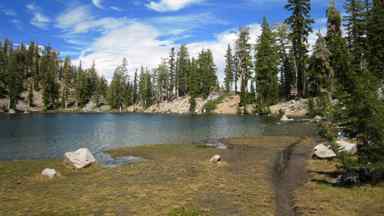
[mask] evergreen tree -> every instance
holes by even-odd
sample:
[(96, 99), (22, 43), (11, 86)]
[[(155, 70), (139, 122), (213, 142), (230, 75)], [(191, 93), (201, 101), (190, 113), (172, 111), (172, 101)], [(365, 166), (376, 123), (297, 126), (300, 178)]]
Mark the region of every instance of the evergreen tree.
[(288, 33), (289, 35), (288, 29), (288, 25), (287, 25), (283, 23), (283, 24), (278, 25), (276, 29), (276, 38), (278, 49), (280, 68), (279, 66), (280, 78), (280, 96), (283, 98), (288, 99), (290, 95), (292, 85), (293, 87), (294, 85), (294, 78), (292, 78), (292, 76), (294, 72), (289, 56), (289, 51), (291, 48)]
[(176, 69), (177, 81), (177, 88), (178, 96), (185, 96), (188, 92), (189, 68), (190, 61), (188, 51), (186, 46), (182, 45), (178, 53), (177, 61), (176, 65), (177, 65)]
[(367, 32), (368, 50), (368, 67), (371, 72), (377, 77), (382, 80), (384, 79), (384, 2), (381, 0), (373, 0), (372, 10), (370, 12), (368, 20)]
[(46, 47), (44, 53), (41, 64), (42, 65), (41, 70), (41, 71), (43, 75), (43, 84), (42, 82), (43, 90), (43, 96), (44, 106), (46, 110), (52, 110), (57, 108), (59, 95), (59, 85), (57, 82), (57, 74), (58, 70), (57, 57), (57, 53), (50, 48), (51, 47)]
[(136, 69), (134, 76), (133, 87), (132, 92), (133, 90), (133, 104), (137, 104), (139, 99), (138, 92), (138, 72)]
[(234, 62), (233, 57), (232, 50), (230, 45), (228, 45), (227, 52), (225, 57), (226, 59), (224, 84), (225, 84), (225, 89), (228, 93), (229, 92), (232, 90), (234, 79)]
[(240, 106), (243, 107), (243, 111), (245, 114), (245, 107), (247, 103), (248, 82), (251, 77), (252, 73), (252, 64), (251, 49), (249, 30), (249, 28), (241, 28), (238, 40), (236, 42), (236, 53), (238, 60), (238, 70), (237, 72), (240, 79)]
[(172, 48), (170, 54), (168, 63), (169, 65), (169, 86), (168, 100), (174, 96), (175, 96), (175, 92), (177, 87), (177, 73), (176, 68), (177, 70), (176, 61), (176, 57), (175, 48)]
[(108, 95), (109, 104), (110, 104), (112, 108), (117, 109), (122, 109), (124, 104), (125, 104), (125, 100), (126, 94), (125, 95), (127, 80), (127, 61), (124, 57), (122, 64), (115, 69), (109, 90)]
[(310, 17), (310, 13), (311, 9), (310, 0), (288, 0), (288, 4), (284, 7), (293, 13), (285, 22), (290, 25), (291, 31), (290, 35), (292, 42), (292, 50), (294, 55), (295, 65), (295, 69), (297, 76), (297, 85), (298, 95), (303, 98), (305, 91), (305, 75), (307, 52), (307, 41), (308, 35), (312, 30), (311, 25), (314, 21)]
[(348, 81), (348, 74), (346, 74), (350, 72), (350, 62), (349, 51), (348, 51), (345, 39), (342, 37), (341, 24), (341, 17), (340, 13), (336, 8), (334, 0), (331, 0), (329, 6), (327, 10), (327, 23), (328, 21), (327, 30), (327, 34), (326, 38), (327, 47), (330, 53), (330, 65), (335, 73), (335, 77), (337, 80), (337, 86), (342, 89), (346, 90), (353, 88), (349, 85), (352, 83)]
[(261, 35), (258, 40), (256, 47), (256, 61), (255, 68), (256, 76), (257, 98), (258, 104), (262, 107), (272, 105), (278, 101), (278, 95), (279, 91), (278, 86), (278, 54), (274, 36), (265, 17), (264, 17), (262, 25), (262, 31)]
[(326, 41), (319, 33), (312, 55), (310, 59), (308, 79), (307, 84), (308, 84), (307, 89), (309, 96), (315, 97), (319, 96), (323, 94), (327, 95), (329, 99), (331, 99), (331, 95), (333, 91), (333, 87), (334, 73), (332, 66), (331, 68), (330, 58), (331, 54), (326, 45)]
[(68, 106), (68, 100), (70, 96), (70, 92), (72, 88), (72, 83), (73, 75), (71, 63), (69, 56), (64, 59), (63, 73), (62, 92), (62, 105), (65, 110)]
[(169, 77), (169, 73), (167, 64), (164, 62), (161, 64), (160, 64), (156, 70), (157, 72), (157, 90), (159, 95), (160, 101), (161, 102), (168, 99), (169, 97), (170, 92), (167, 90), (171, 89), (169, 87), (169, 83), (171, 79)]
[(344, 19), (345, 19), (345, 25), (347, 36), (348, 47), (350, 51), (351, 55), (351, 59), (352, 69), (360, 73), (364, 71), (366, 67), (366, 61), (365, 57), (366, 49), (366, 15), (364, 5), (365, 7), (363, 0), (346, 0), (346, 5), (345, 7), (347, 14)]
[(216, 66), (215, 66), (212, 53), (210, 50), (202, 50), (200, 54), (199, 53), (198, 64), (199, 72), (200, 73), (195, 76), (200, 76), (200, 80), (201, 82), (200, 86), (201, 90), (200, 94), (205, 98), (209, 96), (210, 92), (212, 92), (217, 86)]

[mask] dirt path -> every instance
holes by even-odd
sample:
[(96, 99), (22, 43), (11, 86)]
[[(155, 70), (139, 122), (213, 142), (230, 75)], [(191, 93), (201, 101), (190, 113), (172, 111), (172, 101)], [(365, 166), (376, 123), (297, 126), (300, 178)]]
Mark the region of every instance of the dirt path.
[(302, 140), (297, 143), (292, 144), (280, 152), (276, 157), (273, 169), (273, 183), (276, 196), (276, 216), (293, 216), (297, 215), (294, 202), (293, 195), (294, 191), (301, 185), (303, 184), (307, 176), (306, 168), (305, 163), (309, 156), (311, 151), (312, 147), (309, 140)]

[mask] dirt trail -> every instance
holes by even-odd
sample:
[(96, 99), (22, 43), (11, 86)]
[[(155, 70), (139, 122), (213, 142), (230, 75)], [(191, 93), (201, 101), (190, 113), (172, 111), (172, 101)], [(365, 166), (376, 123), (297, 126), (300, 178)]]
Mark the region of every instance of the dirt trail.
[(311, 142), (307, 140), (301, 140), (300, 142), (296, 143), (290, 145), (279, 153), (276, 158), (273, 169), (273, 183), (276, 196), (276, 216), (293, 216), (297, 215), (295, 207), (294, 199), (293, 194), (298, 187), (303, 184), (307, 176), (305, 165), (305, 163), (309, 156), (313, 145), (304, 142)]

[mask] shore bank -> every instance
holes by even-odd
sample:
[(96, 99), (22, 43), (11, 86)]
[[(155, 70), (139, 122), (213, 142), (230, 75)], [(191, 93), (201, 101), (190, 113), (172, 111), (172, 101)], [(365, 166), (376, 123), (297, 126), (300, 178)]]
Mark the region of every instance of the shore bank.
[[(2, 204), (0, 211), (1, 215), (31, 213), (37, 215), (45, 214), (68, 215), (104, 214), (119, 215), (168, 215), (173, 211), (180, 208), (197, 210), (200, 215), (274, 215), (276, 211), (276, 197), (273, 187), (272, 175), (274, 159), (283, 149), (292, 144), (298, 142), (299, 138), (291, 137), (258, 137), (256, 138), (236, 138), (224, 140), (229, 149), (220, 149), (210, 148), (200, 145), (152, 145), (118, 149), (108, 151), (113, 157), (128, 156), (134, 156), (146, 158), (144, 162), (124, 165), (113, 168), (106, 168), (98, 165), (82, 170), (74, 170), (66, 168), (61, 161), (54, 160), (48, 161), (26, 161), (0, 162), (0, 179), (1, 185), (0, 200)], [(61, 173), (61, 177), (49, 180), (40, 176), (41, 170), (47, 167), (55, 168)], [(223, 162), (219, 164), (210, 163), (209, 158), (215, 154), (221, 155)]]
[[(217, 114), (236, 115), (240, 113), (240, 98), (238, 95), (224, 94), (215, 94), (210, 96), (206, 99), (200, 98), (195, 98), (196, 104), (195, 109), (191, 113), (190, 106), (190, 97), (188, 96), (177, 98), (171, 101), (166, 101), (154, 104), (146, 108), (140, 105), (134, 105), (124, 108), (121, 110), (114, 110), (108, 105), (95, 106), (97, 105), (91, 101), (84, 108), (78, 108), (74, 107), (66, 109), (61, 109), (46, 111), (48, 113), (81, 113), (108, 112), (137, 113), (172, 114), (204, 114), (208, 113), (213, 114)], [(269, 107), (270, 114), (277, 116), (279, 116), (281, 111), (285, 113), (288, 118), (302, 118), (307, 116), (308, 110), (307, 102), (304, 98), (299, 100), (293, 100), (279, 103)], [(26, 103), (19, 99), (15, 112), (17, 111), (23, 113), (24, 111), (31, 112), (44, 112), (43, 106), (42, 102), (36, 103), (38, 105), (32, 108), (28, 108)], [(8, 112), (5, 107), (7, 107), (7, 99), (0, 99), (0, 112)], [(255, 105), (249, 104), (246, 108), (246, 113), (252, 115), (256, 114)]]

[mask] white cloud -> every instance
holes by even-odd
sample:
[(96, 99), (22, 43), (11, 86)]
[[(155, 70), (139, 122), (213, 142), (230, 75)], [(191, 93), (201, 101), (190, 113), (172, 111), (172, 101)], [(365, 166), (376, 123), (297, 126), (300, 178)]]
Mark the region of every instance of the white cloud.
[(193, 4), (195, 4), (203, 2), (205, 0), (161, 0), (157, 2), (155, 1), (150, 1), (147, 5), (146, 3), (147, 8), (160, 12), (176, 11), (184, 8)]
[(92, 0), (93, 5), (98, 8), (101, 9), (103, 9), (104, 8), (102, 4), (102, 0)]
[[(219, 34), (218, 34), (213, 41), (198, 42), (187, 45), (192, 56), (196, 56), (203, 49), (209, 49), (212, 51), (213, 55), (218, 71), (218, 77), (221, 82), (223, 81), (224, 77), (225, 57), (228, 44), (234, 49), (234, 44), (237, 38), (239, 33), (237, 29), (232, 29)], [(255, 23), (247, 26), (250, 28), (250, 43), (255, 44), (257, 39), (261, 33), (261, 28), (260, 24)]]
[(72, 34), (76, 34), (85, 33), (91, 30), (95, 31), (95, 30), (103, 32), (113, 29), (118, 28), (123, 26), (129, 22), (126, 18), (110, 18), (112, 17), (97, 18), (93, 17), (88, 7), (84, 6), (80, 6), (78, 7), (69, 9), (59, 16), (56, 20), (58, 27)]
[[(75, 62), (81, 61), (83, 66), (90, 67), (95, 60), (98, 72), (110, 80), (117, 65), (119, 65), (124, 57), (128, 59), (130, 75), (132, 77), (135, 70), (142, 66), (153, 68), (160, 63), (162, 58), (168, 57), (171, 47), (177, 47), (181, 44), (176, 44), (170, 40), (160, 40), (162, 32), (150, 25), (138, 22), (132, 22), (124, 27), (113, 30), (98, 39), (91, 45), (89, 49), (85, 50)], [(218, 69), (219, 80), (223, 80), (223, 73), (225, 61), (224, 57), (228, 43), (233, 45), (238, 35), (238, 31), (228, 30), (217, 35), (214, 40), (210, 41), (195, 42), (187, 45), (191, 56), (197, 56), (202, 49), (211, 49)], [(261, 31), (260, 24), (254, 24), (249, 26), (251, 31), (251, 42), (254, 43)]]
[(37, 6), (34, 4), (32, 3), (25, 6), (31, 12), (33, 16), (30, 22), (33, 25), (37, 27), (42, 29), (46, 29), (51, 22), (51, 19), (43, 14), (41, 11), (41, 9)]
[(156, 29), (149, 25), (137, 22), (132, 22), (124, 27), (113, 30), (93, 42), (89, 49), (83, 51), (77, 62), (81, 61), (83, 65), (87, 67), (91, 66), (94, 60), (96, 63), (96, 67), (99, 73), (104, 75), (107, 79), (111, 79), (114, 70), (122, 61), (124, 57), (128, 59), (129, 70), (132, 74), (135, 69), (143, 65), (144, 66), (153, 67), (160, 63), (162, 57), (166, 57), (167, 56), (172, 44), (166, 43), (157, 39), (161, 35)]

